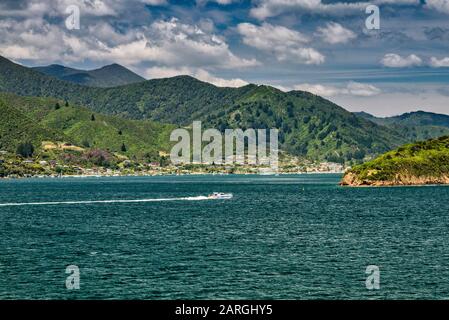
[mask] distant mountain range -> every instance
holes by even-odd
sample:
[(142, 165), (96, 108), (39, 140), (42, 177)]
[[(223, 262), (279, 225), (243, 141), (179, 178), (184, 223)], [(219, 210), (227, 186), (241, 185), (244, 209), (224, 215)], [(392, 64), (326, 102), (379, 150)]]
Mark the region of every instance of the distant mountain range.
[(55, 77), (59, 79), (75, 83), (93, 87), (114, 87), (144, 81), (145, 79), (126, 68), (117, 64), (112, 64), (93, 70), (80, 70), (67, 67), (61, 65), (53, 64), (53, 65), (31, 68), (33, 69), (47, 75)]
[[(251, 84), (240, 88), (220, 88), (188, 76), (143, 81), (117, 87), (105, 88), (85, 86), (44, 74), (39, 71), (16, 64), (0, 56), (0, 91), (12, 93), (17, 95), (50, 98), (68, 102), (77, 108), (84, 108), (83, 114), (89, 109), (96, 114), (112, 115), (116, 124), (134, 119), (138, 122), (148, 119), (166, 124), (180, 126), (188, 126), (195, 120), (203, 121), (203, 128), (213, 127), (222, 130), (226, 128), (280, 128), (279, 138), (282, 150), (291, 154), (313, 159), (339, 162), (356, 161), (382, 153), (407, 142), (416, 140), (417, 130), (410, 126), (397, 126), (383, 124), (362, 114), (354, 114), (325, 99), (307, 92), (299, 91), (284, 92), (269, 86)], [(67, 129), (72, 124), (71, 117), (61, 117), (52, 124)], [(83, 130), (87, 130), (92, 123), (86, 122)], [(54, 101), (48, 99), (49, 108), (53, 107)], [(432, 127), (431, 134), (440, 134)], [(8, 106), (8, 96), (2, 100)], [(155, 138), (152, 144), (162, 143)], [(447, 127), (436, 126), (441, 129), (446, 131)], [(103, 138), (95, 138), (97, 144)], [(428, 125), (423, 125), (424, 130), (428, 129)], [(63, 133), (68, 135), (68, 131), (64, 129)], [(412, 133), (404, 133), (408, 129)]]
[(415, 112), (405, 113), (401, 115), (383, 118), (374, 116), (365, 112), (355, 113), (359, 116), (378, 124), (389, 128), (397, 132), (408, 140), (410, 141), (425, 140), (445, 135), (449, 135), (449, 115), (439, 114), (421, 111), (417, 111)]

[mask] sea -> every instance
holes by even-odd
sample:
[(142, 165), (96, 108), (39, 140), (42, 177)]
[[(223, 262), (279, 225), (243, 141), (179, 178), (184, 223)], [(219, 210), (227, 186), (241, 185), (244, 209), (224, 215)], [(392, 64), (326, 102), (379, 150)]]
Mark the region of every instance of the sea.
[[(355, 188), (338, 186), (341, 174), (305, 174), (272, 176), (246, 175), (193, 175), (177, 176), (0, 180), (0, 299), (147, 299), (152, 300), (187, 299), (449, 299), (449, 187), (444, 186)], [(233, 193), (231, 200), (210, 200), (205, 197), (213, 192)]]

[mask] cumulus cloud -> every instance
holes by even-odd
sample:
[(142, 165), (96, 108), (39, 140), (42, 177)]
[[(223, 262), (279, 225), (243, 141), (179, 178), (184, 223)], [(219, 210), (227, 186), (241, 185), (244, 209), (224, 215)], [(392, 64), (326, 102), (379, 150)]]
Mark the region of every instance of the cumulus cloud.
[(147, 26), (130, 28), (124, 32), (120, 32), (104, 21), (100, 20), (87, 26), (82, 32), (69, 32), (63, 25), (53, 24), (42, 18), (20, 20), (12, 19), (5, 19), (1, 21), (0, 36), (2, 40), (0, 47), (0, 53), (12, 59), (27, 59), (39, 62), (71, 61), (81, 62), (87, 59), (94, 61), (115, 62), (127, 65), (136, 65), (142, 62), (151, 62), (175, 66), (185, 66), (219, 68), (228, 69), (250, 67), (260, 64), (254, 59), (247, 59), (236, 56), (230, 49), (224, 38), (196, 25), (183, 23), (175, 18), (167, 20), (158, 20)]
[(418, 66), (422, 65), (423, 62), (421, 58), (414, 54), (410, 54), (409, 56), (404, 57), (397, 54), (392, 53), (388, 53), (382, 58), (381, 63), (383, 65), (387, 67), (394, 68), (398, 68), (411, 67)]
[(305, 44), (309, 43), (310, 39), (301, 33), (297, 31), (281, 26), (272, 25), (268, 23), (264, 23), (260, 26), (249, 23), (242, 23), (237, 26), (238, 31), (242, 36), (242, 41), (247, 45), (263, 51), (273, 53), (279, 61), (287, 61), (296, 63), (315, 64), (320, 64), (325, 61), (325, 57), (315, 49), (305, 46)]
[(232, 53), (228, 45), (223, 38), (215, 34), (204, 31), (199, 26), (181, 23), (178, 19), (174, 18), (167, 21), (157, 21), (153, 23), (148, 31), (148, 37), (145, 50), (149, 55), (154, 57), (154, 61), (180, 65), (188, 61), (190, 66), (218, 66), (222, 68), (238, 68), (255, 66), (259, 64), (255, 59), (246, 59), (238, 57)]
[(120, 61), (130, 64), (136, 64), (144, 61), (148, 61), (177, 66), (190, 65), (188, 66), (202, 67), (237, 68), (249, 67), (259, 65), (255, 59), (247, 59), (241, 58), (232, 53), (228, 45), (222, 37), (203, 31), (199, 26), (181, 23), (178, 19), (174, 18), (169, 20), (158, 20), (137, 34), (135, 40), (112, 47), (99, 48), (98, 52), (88, 57), (92, 59), (100, 58), (115, 61)]
[(243, 42), (246, 44), (263, 50), (270, 49), (275, 45), (287, 46), (288, 47), (310, 42), (309, 38), (297, 31), (281, 26), (275, 26), (264, 22), (260, 27), (250, 23), (242, 23), (238, 25), (238, 31), (243, 37)]
[(119, 6), (111, 1), (99, 0), (91, 0), (87, 1), (83, 0), (57, 0), (57, 4), (60, 10), (61, 11), (71, 5), (75, 5), (78, 6), (83, 14), (87, 14), (97, 16), (117, 15)]
[(196, 0), (196, 3), (202, 5), (207, 3), (208, 2), (213, 2), (217, 3), (221, 5), (228, 5), (235, 2), (237, 2), (240, 0)]
[(377, 95), (381, 93), (381, 90), (373, 85), (360, 83), (356, 82), (350, 82), (344, 90), (345, 94), (347, 94), (357, 96), (366, 96), (364, 97)]
[(406, 57), (403, 57), (397, 54), (390, 53), (385, 55), (381, 62), (384, 66), (392, 68), (401, 68), (419, 66), (425, 66), (435, 68), (445, 67), (449, 67), (449, 57), (438, 58), (436, 57), (430, 57), (430, 59), (426, 59), (424, 60), (417, 56), (413, 54)]
[(140, 0), (144, 3), (152, 6), (157, 6), (164, 5), (168, 4), (167, 0)]
[(225, 79), (214, 76), (207, 71), (203, 69), (198, 69), (187, 67), (178, 68), (162, 67), (154, 67), (148, 68), (145, 72), (145, 76), (152, 79), (155, 78), (163, 78), (176, 76), (181, 75), (189, 75), (198, 79), (202, 81), (210, 83), (220, 87), (239, 87), (244, 86), (249, 83), (239, 78), (233, 79)]
[(363, 1), (355, 2), (339, 1), (331, 3), (325, 3), (321, 0), (259, 0), (257, 6), (250, 10), (250, 14), (254, 17), (261, 20), (279, 15), (286, 12), (296, 11), (297, 12), (310, 12), (318, 14), (337, 15), (348, 15), (362, 12), (369, 4), (381, 5), (385, 4), (392, 5), (401, 5), (405, 4), (412, 5), (419, 5), (421, 0), (385, 0)]
[(430, 66), (435, 68), (444, 67), (449, 67), (449, 57), (446, 57), (439, 59), (435, 57), (431, 57), (429, 63)]
[(167, 0), (129, 0), (125, 1), (109, 0), (48, 0), (44, 1), (38, 0), (20, 0), (13, 3), (7, 1), (0, 4), (0, 15), (29, 16), (41, 16), (45, 14), (52, 17), (59, 16), (69, 6), (73, 5), (77, 6), (84, 17), (91, 16), (97, 17), (106, 16), (117, 16), (121, 14), (136, 13), (140, 10), (139, 5), (145, 4), (150, 5), (163, 5), (167, 4)]
[(43, 19), (27, 19), (19, 23), (12, 19), (7, 19), (2, 21), (2, 28), (0, 28), (0, 37), (3, 41), (0, 45), (0, 54), (12, 59), (24, 59), (40, 61), (55, 61), (62, 60), (66, 58), (70, 61), (71, 53), (74, 48), (70, 47), (69, 43), (73, 37), (65, 33), (62, 29), (55, 25), (51, 25)]
[(449, 14), (449, 0), (426, 0), (426, 7), (443, 13)]
[(309, 84), (307, 83), (296, 85), (292, 88), (295, 90), (300, 90), (310, 92), (320, 96), (327, 97), (339, 96), (343, 95), (358, 96), (365, 97), (374, 96), (380, 94), (381, 90), (373, 85), (350, 81), (346, 86), (342, 87), (318, 84)]
[(356, 34), (352, 31), (342, 26), (341, 24), (333, 22), (328, 22), (325, 27), (319, 27), (317, 30), (317, 35), (323, 39), (326, 42), (331, 44), (346, 43), (351, 40), (357, 38)]

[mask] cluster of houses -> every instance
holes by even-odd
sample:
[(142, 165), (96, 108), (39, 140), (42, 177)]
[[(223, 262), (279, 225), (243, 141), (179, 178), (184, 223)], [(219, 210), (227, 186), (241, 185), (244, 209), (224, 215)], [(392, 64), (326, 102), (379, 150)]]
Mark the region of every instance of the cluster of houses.
[[(102, 167), (86, 168), (75, 166), (70, 166), (62, 164), (55, 160), (40, 160), (26, 159), (21, 162), (24, 164), (38, 164), (42, 167), (54, 172), (56, 177), (60, 171), (71, 171), (70, 175), (81, 176), (109, 176), (132, 175), (149, 175), (172, 174), (204, 174), (211, 173), (224, 174), (228, 173), (245, 174), (271, 174), (271, 169), (267, 168), (265, 169), (249, 165), (231, 166), (227, 165), (197, 166), (190, 166), (186, 167), (182, 165), (177, 166), (171, 165), (161, 167), (159, 162), (153, 162), (142, 164), (137, 164), (129, 160), (124, 160), (119, 169), (106, 168)], [(313, 162), (294, 157), (290, 157), (280, 162), (279, 171), (276, 173), (343, 173), (345, 169), (344, 165), (330, 162)], [(7, 151), (0, 150), (0, 165), (6, 160), (3, 160), (8, 153)]]

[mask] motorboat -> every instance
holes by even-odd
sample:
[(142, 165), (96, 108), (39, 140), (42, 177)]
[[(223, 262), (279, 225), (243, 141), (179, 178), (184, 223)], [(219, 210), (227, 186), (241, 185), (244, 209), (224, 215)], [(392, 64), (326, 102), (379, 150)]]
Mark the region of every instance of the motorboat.
[(225, 193), (215, 192), (209, 195), (208, 194), (208, 199), (229, 199), (233, 198), (233, 194), (231, 193)]

